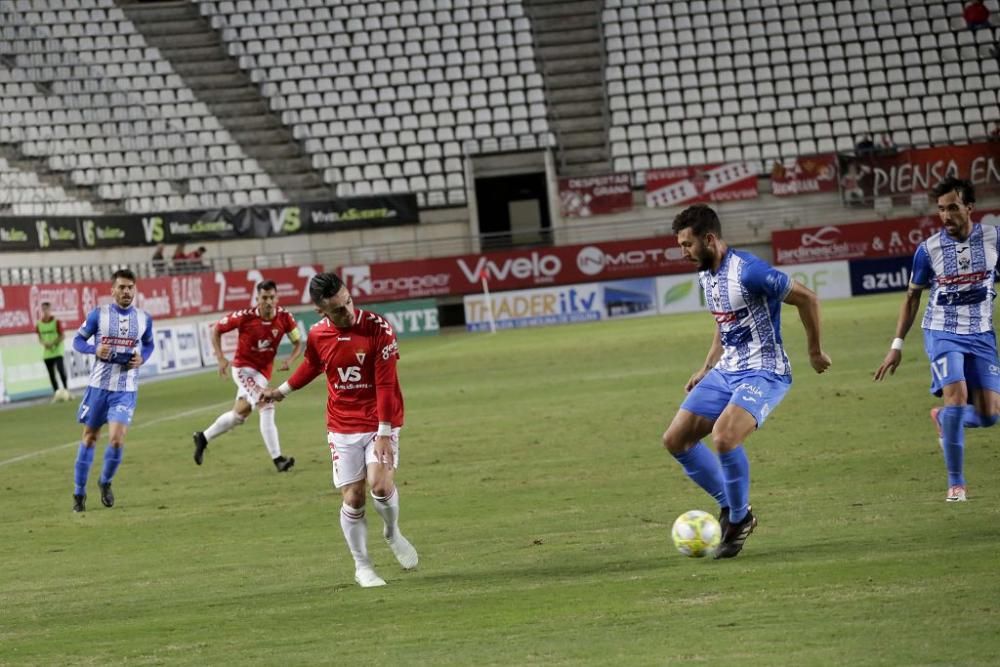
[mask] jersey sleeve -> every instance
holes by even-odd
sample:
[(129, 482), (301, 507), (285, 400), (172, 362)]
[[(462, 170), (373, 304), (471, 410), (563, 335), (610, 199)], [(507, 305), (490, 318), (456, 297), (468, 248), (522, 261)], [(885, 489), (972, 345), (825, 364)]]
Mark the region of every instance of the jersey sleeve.
[(927, 250), (926, 245), (922, 243), (918, 248), (914, 255), (910, 283), (916, 286), (923, 287), (928, 287), (933, 276), (933, 270)]
[(153, 333), (153, 319), (147, 313), (147, 325), (140, 339), (141, 343), (141, 356), (144, 364), (152, 354), (155, 348), (155, 341)]
[(317, 347), (317, 338), (314, 336), (309, 336), (307, 340), (306, 347), (302, 362), (298, 366), (288, 380), (289, 386), (296, 390), (306, 386), (324, 370)]
[(99, 310), (95, 307), (87, 316), (75, 335), (73, 342), (73, 349), (83, 354), (93, 354), (96, 350), (96, 345), (88, 342), (94, 335), (98, 329)]
[(286, 311), (284, 313), (284, 330), (288, 338), (294, 343), (299, 341), (301, 337), (297, 322), (292, 314)]
[(221, 334), (238, 328), (246, 318), (250, 311), (246, 310), (238, 310), (224, 316), (215, 323), (216, 330)]
[(747, 262), (743, 272), (743, 283), (751, 293), (761, 295), (781, 301), (785, 299), (793, 287), (792, 279), (785, 273), (771, 266), (762, 260)]
[(397, 364), (399, 357), (398, 343), (395, 334), (390, 325), (379, 317), (382, 323), (375, 336), (375, 380), (377, 416), (380, 423), (390, 423), (397, 408), (396, 403), (396, 388), (398, 384), (397, 369)]

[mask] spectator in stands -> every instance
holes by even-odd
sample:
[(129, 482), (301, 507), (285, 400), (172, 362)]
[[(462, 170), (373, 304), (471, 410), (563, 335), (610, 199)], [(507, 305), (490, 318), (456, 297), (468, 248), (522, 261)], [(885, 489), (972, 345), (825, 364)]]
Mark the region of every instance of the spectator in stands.
[(875, 152), (875, 145), (870, 134), (866, 134), (861, 137), (856, 144), (855, 151), (858, 156), (869, 156)]
[(188, 254), (188, 271), (204, 271), (209, 269), (202, 259), (207, 250), (204, 246), (200, 246), (195, 250)]
[(164, 256), (165, 246), (163, 243), (159, 243), (155, 250), (151, 261), (153, 272), (155, 276), (161, 276), (167, 274), (167, 264)]
[(178, 243), (172, 257), (172, 273), (185, 273), (189, 271), (189, 257), (186, 251), (184, 243)]
[(898, 148), (890, 134), (884, 134), (881, 138), (878, 148), (878, 152), (885, 155), (892, 155), (898, 152)]
[(990, 27), (989, 15), (990, 15), (989, 9), (984, 5), (984, 0), (974, 0), (964, 7), (963, 17), (969, 30), (975, 31), (981, 28), (986, 28)]
[(861, 171), (857, 162), (851, 160), (842, 166), (842, 176), (840, 182), (842, 192), (845, 204), (852, 206), (864, 205), (864, 192), (860, 184), (861, 178)]
[(991, 141), (1000, 141), (1000, 122), (996, 122), (990, 131), (989, 130), (988, 139)]

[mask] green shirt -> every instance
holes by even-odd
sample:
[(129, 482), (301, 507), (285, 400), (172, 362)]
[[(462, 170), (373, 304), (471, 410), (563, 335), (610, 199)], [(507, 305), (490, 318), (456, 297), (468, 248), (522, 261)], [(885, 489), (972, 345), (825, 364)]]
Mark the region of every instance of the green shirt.
[(51, 345), (55, 343), (54, 347), (47, 347), (43, 348), (43, 358), (47, 359), (51, 358), (62, 357), (64, 353), (63, 344), (63, 333), (58, 319), (53, 318), (47, 322), (39, 320), (37, 324), (37, 330), (44, 345)]

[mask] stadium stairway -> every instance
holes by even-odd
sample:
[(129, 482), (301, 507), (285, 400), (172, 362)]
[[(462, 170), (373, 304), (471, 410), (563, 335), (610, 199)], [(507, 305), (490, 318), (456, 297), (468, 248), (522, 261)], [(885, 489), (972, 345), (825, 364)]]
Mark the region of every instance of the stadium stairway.
[(609, 173), (610, 165), (607, 143), (606, 110), (600, 15), (603, 3), (599, 0), (524, 0), (524, 7), (532, 22), (537, 58), (544, 79), (549, 112), (550, 126), (557, 137), (560, 175), (575, 176)]
[(240, 145), (247, 156), (255, 159), (292, 201), (312, 201), (332, 199), (335, 193), (324, 182), (289, 129), (273, 114), (257, 88), (229, 55), (218, 34), (198, 12), (197, 6), (187, 1), (143, 4), (128, 0), (115, 0), (117, 4), (151, 45), (157, 47), (164, 58), (170, 61), (174, 69)]

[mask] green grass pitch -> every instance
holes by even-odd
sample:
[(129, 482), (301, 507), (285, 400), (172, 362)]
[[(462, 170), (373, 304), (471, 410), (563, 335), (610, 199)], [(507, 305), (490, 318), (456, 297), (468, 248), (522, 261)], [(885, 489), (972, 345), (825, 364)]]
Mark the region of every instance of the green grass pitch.
[(660, 435), (683, 397), (683, 384), (705, 357), (714, 326), (707, 313), (475, 335), (455, 334), (403, 342), (400, 372), (407, 403), (400, 472), (401, 527), (421, 553), (417, 572), (401, 572), (380, 537), (381, 520), (369, 510), (369, 546), (385, 588), (362, 590), (353, 583), (353, 567), (340, 531), (324, 429), (325, 388), (320, 381), (281, 404), (276, 415), (283, 449), (299, 461), (291, 474), (276, 475), (260, 439), (255, 415), (239, 430), (211, 443), (202, 468), (192, 462), (191, 432), (204, 427), (232, 402), (233, 384), (210, 373), (144, 385), (116, 485), (117, 507), (101, 508), (96, 483), (103, 442), (90, 478), (88, 513), (70, 512), (76, 438), (75, 403), (0, 411), (0, 665), (666, 665), (995, 665), (1000, 655), (1000, 429), (967, 431), (968, 504), (945, 504), (946, 475), (931, 423), (928, 369), (918, 330), (910, 333), (901, 370), (883, 386), (870, 381), (892, 337), (900, 295), (824, 303), (825, 346), (835, 365), (820, 377), (809, 368), (796, 311), (785, 307), (783, 329), (796, 375), (792, 391), (747, 446), (752, 468), (752, 501), (761, 523), (739, 558), (723, 562), (683, 558), (669, 544), (672, 519), (687, 509), (716, 510), (660, 446)]

